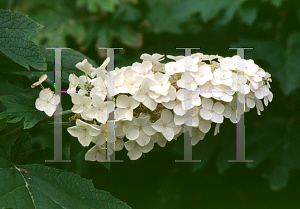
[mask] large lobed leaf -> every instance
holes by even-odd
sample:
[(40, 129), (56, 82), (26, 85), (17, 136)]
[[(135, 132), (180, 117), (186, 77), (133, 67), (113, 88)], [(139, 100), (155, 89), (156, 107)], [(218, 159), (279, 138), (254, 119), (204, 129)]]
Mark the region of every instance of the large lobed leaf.
[(0, 206), (6, 208), (24, 208), (28, 209), (35, 208), (64, 208), (81, 209), (86, 208), (125, 209), (130, 208), (127, 204), (113, 197), (107, 192), (95, 189), (91, 180), (84, 179), (79, 176), (66, 171), (40, 165), (36, 164), (28, 165), (16, 165), (10, 162), (9, 158), (6, 154), (5, 151), (0, 148), (0, 177), (1, 181), (0, 190)]
[(31, 128), (37, 123), (42, 120), (46, 117), (45, 113), (40, 111), (35, 108), (35, 101), (37, 97), (33, 96), (32, 94), (25, 93), (21, 93), (18, 95), (8, 95), (0, 96), (0, 101), (7, 107), (6, 111), (0, 113), (0, 119), (2, 119), (8, 116), (7, 123), (15, 123), (20, 121), (21, 119), (25, 118), (24, 123), (24, 129), (28, 129)]
[(14, 61), (28, 69), (30, 65), (31, 66), (40, 70), (46, 70), (46, 65), (44, 56), (41, 49), (28, 38), (38, 32), (43, 26), (37, 23), (32, 20), (27, 16), (17, 12), (8, 11), (4, 10), (0, 10), (0, 50), (6, 55)]

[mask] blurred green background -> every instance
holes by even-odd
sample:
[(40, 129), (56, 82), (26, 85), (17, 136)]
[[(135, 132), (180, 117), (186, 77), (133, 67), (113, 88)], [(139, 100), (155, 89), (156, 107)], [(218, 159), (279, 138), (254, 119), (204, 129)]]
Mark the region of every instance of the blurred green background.
[[(45, 27), (30, 39), (40, 45), (68, 47), (81, 52), (95, 61), (99, 66), (106, 58), (106, 51), (97, 49), (101, 47), (123, 47), (123, 50), (116, 50), (115, 63), (117, 67), (126, 66), (138, 61), (142, 53), (155, 53), (175, 55), (183, 55), (183, 50), (176, 50), (175, 47), (201, 47), (201, 50), (193, 50), (206, 54), (217, 54), (223, 56), (234, 56), (237, 50), (229, 50), (230, 47), (254, 47), (245, 52), (245, 59), (253, 59), (262, 68), (271, 73), (273, 81), (271, 90), (275, 97), (259, 117), (254, 109), (245, 115), (246, 132), (246, 159), (254, 160), (254, 163), (227, 163), (235, 158), (235, 125), (228, 120), (222, 124), (218, 135), (213, 137), (213, 129), (193, 149), (193, 159), (202, 160), (202, 163), (175, 163), (175, 160), (183, 159), (183, 137), (168, 143), (163, 149), (156, 145), (152, 151), (136, 161), (130, 161), (126, 154), (126, 150), (116, 153), (116, 158), (124, 160), (124, 163), (111, 163), (109, 172), (103, 165), (96, 162), (84, 162), (84, 150), (76, 139), (70, 136), (64, 127), (65, 157), (71, 156), (72, 162), (52, 164), (48, 166), (66, 169), (92, 180), (96, 188), (108, 191), (114, 196), (125, 202), (134, 209), (230, 208), (300, 208), (300, 122), (299, 117), (300, 93), (299, 89), (300, 69), (300, 1), (291, 0), (82, 0), (28, 0), (24, 1), (2, 0), (0, 4), (1, 8), (24, 13)], [(44, 131), (49, 132), (49, 125), (41, 125), (29, 130), (37, 147), (53, 146), (53, 135), (45, 136)], [(69, 95), (63, 95), (63, 106), (66, 110), (71, 108)], [(53, 67), (48, 66), (48, 71), (52, 71)], [(65, 89), (69, 86), (64, 82)], [(20, 78), (20, 82), (26, 83)]]

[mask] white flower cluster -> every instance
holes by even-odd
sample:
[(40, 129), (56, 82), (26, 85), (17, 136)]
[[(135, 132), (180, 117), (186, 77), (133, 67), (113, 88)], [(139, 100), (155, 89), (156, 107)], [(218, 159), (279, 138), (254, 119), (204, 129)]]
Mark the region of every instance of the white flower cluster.
[[(262, 98), (266, 107), (273, 97), (270, 89), (271, 76), (251, 60), (241, 60), (240, 56), (224, 57), (216, 55), (204, 55), (200, 52), (189, 56), (166, 56), (173, 60), (165, 64), (161, 63), (165, 56), (158, 54), (143, 54), (141, 63), (136, 62), (131, 66), (117, 68), (109, 73), (105, 69), (109, 61), (108, 57), (99, 68), (95, 68), (85, 60), (75, 66), (86, 74), (78, 77), (73, 74), (69, 76), (70, 84), (68, 91), (74, 104), (72, 111), (77, 114), (76, 121), (76, 126), (67, 129), (72, 136), (77, 137), (83, 146), (89, 146), (92, 141), (96, 145), (85, 154), (85, 160), (106, 160), (112, 152), (112, 148), (117, 151), (125, 147), (128, 151), (128, 155), (131, 160), (135, 160), (141, 157), (142, 153), (146, 153), (153, 149), (155, 143), (162, 147), (169, 141), (175, 139), (187, 130), (192, 138), (192, 145), (197, 144), (211, 128), (211, 123), (216, 123), (215, 134), (219, 132), (219, 128), (224, 118), (229, 118), (231, 122), (236, 123), (240, 120), (240, 116), (256, 106), (258, 115), (263, 109)], [(114, 133), (106, 132), (106, 123), (115, 123)], [(243, 61), (245, 66), (241, 69), (237, 64)], [(110, 112), (115, 119), (109, 119)], [(113, 89), (107, 88), (113, 83)], [(115, 102), (109, 101), (114, 98)]]

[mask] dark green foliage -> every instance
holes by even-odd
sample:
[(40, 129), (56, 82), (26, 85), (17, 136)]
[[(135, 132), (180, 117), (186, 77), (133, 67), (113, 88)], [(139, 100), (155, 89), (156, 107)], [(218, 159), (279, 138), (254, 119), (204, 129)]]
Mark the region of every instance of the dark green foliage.
[[(96, 188), (108, 190), (134, 208), (173, 208), (265, 208), (298, 208), (300, 157), (299, 117), (300, 45), (300, 3), (293, 0), (115, 0), (75, 0), (0, 1), (1, 8), (15, 11), (1, 10), (0, 16), (11, 14), (11, 18), (19, 16), (32, 26), (16, 33), (11, 33), (18, 44), (27, 43), (32, 46), (30, 54), (19, 53), (23, 46), (17, 47), (14, 54), (6, 48), (11, 43), (3, 41), (8, 27), (0, 26), (0, 61), (0, 101), (0, 175), (8, 176), (15, 187), (21, 186), (17, 194), (30, 204), (30, 196), (24, 185), (24, 178), (35, 178), (29, 175), (37, 175), (37, 182), (50, 183), (46, 180), (39, 177), (43, 173), (53, 180), (56, 174), (73, 179), (77, 179), (93, 191), (91, 183), (74, 174), (52, 168), (66, 169), (87, 178), (91, 178)], [(72, 137), (63, 128), (64, 158), (71, 158), (72, 163), (51, 164), (47, 167), (40, 165), (25, 165), (32, 163), (41, 163), (45, 158), (50, 159), (47, 154), (53, 143), (53, 120), (47, 119), (45, 113), (32, 111), (37, 94), (29, 88), (42, 74), (47, 73), (48, 77), (45, 85), (53, 86), (54, 76), (54, 50), (44, 49), (52, 46), (67, 47), (72, 49), (62, 51), (62, 83), (67, 88), (69, 73), (82, 74), (74, 65), (88, 57), (89, 61), (94, 67), (98, 67), (106, 56), (106, 51), (98, 47), (121, 47), (125, 50), (115, 50), (115, 64), (119, 67), (130, 65), (138, 60), (142, 53), (155, 53), (177, 55), (182, 55), (184, 50), (176, 50), (175, 47), (202, 47), (193, 51), (224, 56), (234, 56), (237, 50), (229, 50), (230, 47), (254, 47), (245, 52), (245, 59), (252, 59), (261, 67), (272, 75), (273, 82), (271, 83), (274, 100), (266, 107), (261, 116), (257, 115), (255, 109), (246, 114), (246, 159), (255, 161), (251, 163), (227, 163), (235, 158), (235, 126), (226, 120), (221, 126), (219, 135), (213, 137), (213, 129), (193, 149), (193, 158), (202, 163), (174, 163), (175, 160), (183, 159), (183, 137), (169, 143), (163, 148), (155, 146), (154, 150), (135, 162), (129, 161), (124, 150), (116, 154), (116, 159), (125, 159), (125, 163), (113, 163), (106, 166), (110, 171), (98, 163), (84, 161), (84, 155), (87, 149), (81, 147), (77, 139)], [(0, 185), (0, 207), (18, 207), (8, 204), (3, 194), (7, 194), (12, 187)], [(34, 192), (38, 192), (36, 182), (27, 180), (32, 186)], [(29, 128), (29, 134), (22, 132), (24, 128)], [(24, 165), (14, 167), (11, 162)], [(5, 18), (0, 19), (0, 23), (5, 23)], [(30, 58), (34, 52), (35, 60)], [(270, 204), (266, 199), (273, 200)]]

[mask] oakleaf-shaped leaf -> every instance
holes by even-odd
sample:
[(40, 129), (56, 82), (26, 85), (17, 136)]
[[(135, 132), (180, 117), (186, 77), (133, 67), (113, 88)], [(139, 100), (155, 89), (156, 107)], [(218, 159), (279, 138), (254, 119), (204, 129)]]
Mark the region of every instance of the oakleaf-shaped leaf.
[(27, 68), (30, 66), (40, 70), (46, 70), (46, 65), (44, 56), (41, 49), (28, 38), (38, 32), (43, 26), (37, 23), (32, 20), (27, 16), (20, 13), (4, 10), (0, 10), (0, 50), (7, 56), (17, 63)]
[(6, 208), (25, 208), (29, 209), (42, 208), (70, 208), (75, 209), (92, 208), (96, 209), (100, 208), (111, 209), (129, 209), (130, 207), (125, 203), (112, 196), (107, 192), (95, 189), (91, 180), (84, 179), (77, 175), (66, 171), (35, 164), (29, 165), (16, 165), (8, 161), (8, 158), (4, 150), (0, 148), (0, 177), (1, 181), (0, 192), (0, 206)]
[(13, 95), (10, 95), (0, 96), (0, 101), (7, 107), (6, 111), (0, 113), (0, 119), (4, 118), (8, 116), (7, 123), (14, 123), (18, 122), (23, 118), (25, 118), (24, 123), (24, 129), (28, 129), (33, 127), (36, 123), (40, 121), (46, 117), (45, 113), (40, 111), (35, 108), (35, 103), (36, 97), (30, 94), (29, 94), (22, 93), (17, 96)]

